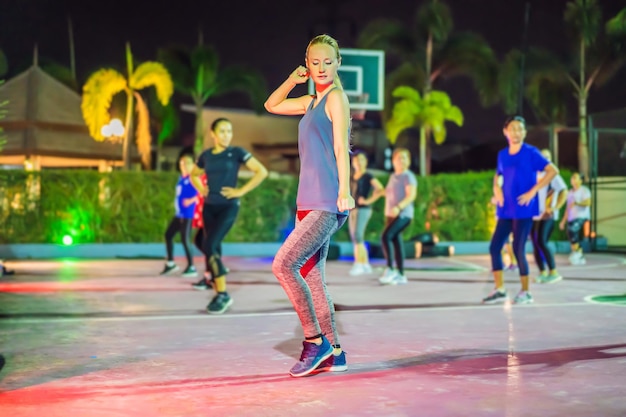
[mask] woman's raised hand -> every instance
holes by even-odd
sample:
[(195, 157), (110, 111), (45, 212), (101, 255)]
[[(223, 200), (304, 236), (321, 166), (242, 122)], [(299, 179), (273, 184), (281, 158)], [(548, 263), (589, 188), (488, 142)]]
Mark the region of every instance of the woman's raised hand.
[(297, 84), (301, 84), (305, 82), (309, 79), (309, 73), (308, 69), (303, 66), (298, 66), (290, 75), (289, 77), (293, 82)]

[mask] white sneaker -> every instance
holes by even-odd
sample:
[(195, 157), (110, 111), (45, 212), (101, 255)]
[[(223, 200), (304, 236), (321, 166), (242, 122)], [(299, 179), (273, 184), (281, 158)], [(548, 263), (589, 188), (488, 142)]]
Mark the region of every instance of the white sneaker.
[(569, 259), (570, 264), (575, 265), (582, 265), (586, 263), (584, 259), (582, 251), (576, 251), (571, 253), (568, 259)]
[(389, 285), (396, 285), (407, 284), (408, 281), (405, 275), (400, 275), (402, 274), (397, 273), (392, 279), (389, 283)]
[(363, 270), (363, 274), (372, 274), (373, 272), (373, 270), (370, 264), (362, 264)]
[(535, 301), (534, 300), (531, 294), (527, 291), (521, 291), (515, 296), (514, 300), (514, 304), (531, 304)]
[(391, 282), (398, 273), (395, 269), (391, 268), (386, 268), (383, 274), (379, 279), (379, 283), (386, 285), (386, 284), (390, 284)]
[(349, 275), (352, 276), (356, 276), (361, 275), (364, 273), (364, 269), (362, 264), (357, 264), (355, 263), (349, 272)]

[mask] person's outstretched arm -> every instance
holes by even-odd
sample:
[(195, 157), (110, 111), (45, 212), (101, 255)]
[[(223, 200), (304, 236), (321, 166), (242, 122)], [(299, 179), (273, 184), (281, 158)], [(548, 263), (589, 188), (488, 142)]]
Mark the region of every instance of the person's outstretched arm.
[(301, 66), (294, 70), (286, 80), (269, 96), (264, 105), (267, 111), (271, 113), (285, 115), (300, 115), (304, 114), (312, 98), (311, 96), (307, 95), (295, 98), (287, 98), (289, 94), (295, 86), (306, 82), (309, 77), (308, 72), (305, 67)]

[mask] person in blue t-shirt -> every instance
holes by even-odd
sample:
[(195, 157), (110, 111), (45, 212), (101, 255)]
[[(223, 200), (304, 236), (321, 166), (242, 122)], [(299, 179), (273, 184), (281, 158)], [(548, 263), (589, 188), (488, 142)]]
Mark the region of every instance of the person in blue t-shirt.
[(167, 275), (180, 270), (173, 260), (173, 237), (180, 232), (182, 244), (184, 249), (187, 262), (187, 266), (181, 275), (188, 277), (197, 275), (197, 271), (193, 263), (193, 259), (190, 248), (190, 238), (191, 225), (197, 201), (197, 191), (190, 179), (190, 172), (194, 165), (194, 155), (185, 154), (180, 157), (179, 164), (181, 175), (175, 188), (176, 192), (174, 203), (175, 209), (175, 213), (166, 230), (165, 235), (167, 257), (167, 261), (161, 275)]
[[(558, 173), (558, 169), (544, 157), (536, 147), (524, 143), (526, 132), (526, 121), (520, 116), (513, 116), (506, 119), (503, 130), (509, 146), (498, 153), (497, 166), (493, 184), (494, 197), (497, 205), (498, 221), (491, 240), (490, 251), (495, 288), (488, 296), (483, 299), (483, 303), (494, 303), (507, 301), (508, 297), (503, 280), (502, 249), (512, 230), (513, 233), (513, 246), (519, 269), (521, 285), (521, 289), (514, 299), (515, 304), (526, 304), (534, 302), (529, 290), (529, 268), (525, 252), (525, 245), (532, 227), (534, 217), (539, 214), (538, 191), (549, 184)], [(538, 180), (538, 173), (543, 171), (544, 175)]]

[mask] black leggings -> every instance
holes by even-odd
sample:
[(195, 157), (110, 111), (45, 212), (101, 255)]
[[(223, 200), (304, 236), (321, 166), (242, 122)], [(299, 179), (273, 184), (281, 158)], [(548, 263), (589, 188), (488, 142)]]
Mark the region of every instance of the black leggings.
[(578, 218), (567, 223), (567, 235), (569, 240), (571, 244), (577, 244), (581, 242), (581, 231), (583, 230), (585, 223), (587, 219)]
[(547, 244), (554, 227), (554, 219), (550, 218), (551, 219), (539, 220), (534, 220), (532, 228), (531, 235), (534, 251), (534, 256), (539, 270), (543, 272), (545, 269), (545, 264), (547, 263), (549, 269), (553, 270), (556, 268), (553, 254)]
[(405, 255), (404, 246), (402, 238), (402, 233), (411, 222), (412, 219), (404, 217), (386, 217), (385, 228), (382, 234), (382, 248), (384, 256), (387, 262), (387, 267), (392, 268), (392, 259), (395, 254), (395, 260), (397, 269), (400, 274), (404, 275), (403, 263)]
[(215, 278), (225, 275), (226, 271), (221, 259), (221, 245), (223, 240), (232, 227), (236, 219), (239, 209), (239, 203), (234, 204), (226, 204), (204, 205), (203, 210), (204, 236), (203, 246), (205, 256), (206, 270), (211, 272), (212, 276)]
[(194, 244), (198, 249), (201, 253), (204, 253), (203, 245), (204, 235), (203, 228), (198, 228), (194, 238)]
[[(194, 238), (194, 243), (200, 252), (204, 254), (203, 244), (204, 238), (204, 229), (202, 228), (198, 228)], [(218, 253), (221, 257), (222, 255), (222, 245), (220, 244), (218, 248)]]
[(167, 261), (173, 261), (173, 238), (177, 233), (181, 233), (181, 239), (187, 260), (188, 267), (189, 266), (193, 265), (193, 259), (191, 254), (189, 238), (191, 227), (192, 219), (173, 217), (168, 226), (165, 233), (165, 237), (167, 254)]
[(532, 218), (527, 218), (523, 219), (498, 219), (497, 225), (492, 237), (490, 245), (490, 252), (493, 271), (502, 271), (503, 267), (502, 256), (502, 249), (505, 243), (509, 238), (510, 233), (513, 232), (513, 251), (518, 264), (520, 276), (528, 276), (529, 270), (528, 264), (525, 253), (525, 245), (531, 230), (533, 222)]

